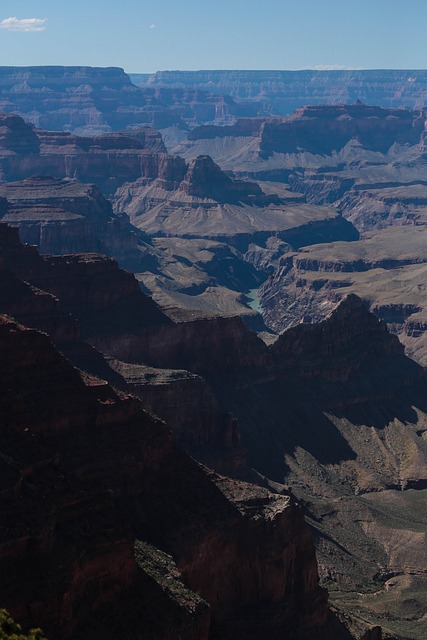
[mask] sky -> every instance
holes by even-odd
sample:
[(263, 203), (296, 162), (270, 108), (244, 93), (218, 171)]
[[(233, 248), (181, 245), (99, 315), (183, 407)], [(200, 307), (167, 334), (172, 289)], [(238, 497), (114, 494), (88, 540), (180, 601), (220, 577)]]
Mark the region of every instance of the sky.
[(198, 0), (10, 0), (0, 0), (0, 65), (70, 65), (119, 66), (130, 72), (152, 72), (165, 69), (184, 70), (209, 69), (399, 68), (414, 69), (427, 68), (427, 0)]

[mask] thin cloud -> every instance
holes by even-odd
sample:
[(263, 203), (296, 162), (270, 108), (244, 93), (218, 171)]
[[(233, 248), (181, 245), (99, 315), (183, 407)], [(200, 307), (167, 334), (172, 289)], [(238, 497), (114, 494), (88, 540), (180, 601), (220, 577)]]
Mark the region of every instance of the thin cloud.
[(156, 29), (157, 27), (157, 25), (153, 23), (152, 23), (149, 25), (149, 29)]
[(316, 66), (309, 67), (305, 67), (305, 69), (316, 70), (359, 70), (363, 69), (359, 67), (357, 68), (344, 65), (314, 65)]
[(29, 18), (19, 19), (16, 17), (9, 17), (0, 21), (0, 29), (3, 29), (11, 31), (30, 32), (40, 32), (46, 30), (46, 25), (47, 19), (33, 18)]

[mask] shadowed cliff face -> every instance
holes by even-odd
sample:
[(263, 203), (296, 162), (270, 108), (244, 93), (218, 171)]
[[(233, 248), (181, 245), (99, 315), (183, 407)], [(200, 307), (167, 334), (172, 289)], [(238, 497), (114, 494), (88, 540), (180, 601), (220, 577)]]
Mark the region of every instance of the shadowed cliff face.
[[(132, 274), (120, 269), (115, 261), (104, 256), (87, 254), (49, 257), (42, 258), (33, 247), (22, 245), (19, 240), (18, 230), (11, 228), (4, 224), (0, 224), (0, 268), (6, 271), (8, 278), (22, 279), (31, 283), (33, 289), (40, 299), (50, 299), (52, 306), (57, 304), (60, 298), (60, 311), (80, 320), (80, 332), (83, 336), (120, 334), (153, 326), (160, 328), (162, 324), (171, 322), (150, 298), (141, 292), (137, 281)], [(2, 299), (3, 310), (13, 314), (12, 295), (20, 301), (20, 294), (11, 287)], [(21, 304), (21, 312), (25, 312), (25, 304)], [(22, 282), (21, 287), (30, 287)]]
[[(142, 410), (138, 400), (110, 388), (104, 380), (76, 371), (53, 347), (46, 335), (17, 324), (3, 315), (0, 324), (0, 352), (1, 404), (0, 448), (2, 455), (2, 507), (11, 515), (14, 527), (0, 530), (1, 600), (20, 621), (42, 625), (51, 637), (89, 638), (94, 633), (110, 639), (123, 633), (123, 628), (136, 629), (141, 638), (172, 638), (182, 627), (182, 638), (205, 640), (210, 623), (207, 605), (196, 595), (186, 591), (172, 567), (168, 591), (159, 597), (164, 561), (139, 544), (136, 564), (131, 548), (136, 537), (171, 553), (184, 582), (209, 602), (213, 623), (221, 637), (257, 637), (267, 615), (273, 636), (287, 631), (291, 637), (315, 637), (326, 626), (326, 594), (319, 588), (313, 547), (300, 510), (287, 498), (259, 488), (209, 475), (175, 447), (163, 426)], [(0, 224), (0, 243), (2, 260), (0, 308), (48, 331), (71, 357), (81, 357), (78, 332), (62, 301), (19, 279), (13, 272), (43, 281), (62, 298), (68, 290), (68, 306), (78, 313), (83, 332), (95, 331), (86, 320), (98, 308), (119, 338), (118, 328), (128, 332), (144, 294), (134, 288), (135, 280), (106, 259), (83, 259), (73, 256), (43, 260), (32, 248), (20, 245), (16, 231)], [(182, 440), (195, 446), (212, 445), (223, 428), (223, 439), (239, 437), (231, 417), (223, 414), (212, 395), (205, 405), (208, 418), (213, 418), (212, 435), (191, 433), (183, 425)], [(151, 398), (169, 406), (169, 417), (174, 418), (166, 392), (156, 400), (154, 390)], [(201, 385), (190, 388), (189, 393), (211, 393), (201, 378)], [(250, 361), (247, 347), (238, 362), (230, 363), (234, 368)], [(128, 309), (123, 303), (128, 288), (135, 299)], [(121, 322), (117, 322), (115, 300), (122, 311)], [(145, 305), (146, 325), (154, 321)], [(129, 611), (129, 603), (141, 600), (142, 604)], [(239, 334), (233, 336), (235, 357)], [(86, 355), (88, 365), (100, 364)], [(193, 429), (205, 427), (193, 421)], [(187, 419), (178, 403), (183, 422)], [(162, 320), (154, 317), (155, 327)]]
[[(318, 538), (323, 575), (354, 588), (361, 574), (366, 585), (381, 568), (381, 575), (391, 567), (405, 573), (411, 559), (405, 554), (396, 560), (385, 541), (394, 521), (380, 522), (376, 504), (371, 504), (372, 493), (421, 490), (427, 478), (427, 454), (424, 437), (427, 409), (425, 402), (426, 381), (423, 370), (403, 355), (399, 342), (386, 331), (385, 325), (373, 316), (356, 296), (349, 297), (320, 325), (301, 325), (282, 335), (274, 346), (267, 348), (240, 320), (229, 318), (134, 326), (123, 304), (122, 324), (116, 322), (116, 306), (121, 304), (120, 293), (128, 280), (107, 261), (68, 257), (42, 260), (32, 248), (19, 245), (15, 232), (3, 226), (3, 265), (26, 274), (27, 282), (37, 273), (46, 288), (62, 298), (58, 309), (47, 295), (48, 304), (34, 305), (34, 315), (40, 324), (69, 303), (78, 317), (85, 339), (122, 363), (112, 363), (124, 386), (133, 384), (144, 402), (144, 385), (149, 406), (169, 419), (179, 441), (205, 460), (215, 460), (224, 449), (229, 470), (242, 476), (245, 471), (244, 451), (250, 466), (265, 476), (263, 483), (291, 484), (293, 492), (302, 500)], [(194, 478), (189, 466), (183, 477), (181, 463), (172, 456), (159, 463), (163, 474), (129, 481), (151, 489), (132, 501), (136, 534), (171, 553), (189, 586), (197, 589), (211, 604), (215, 622), (230, 635), (235, 628), (247, 628), (231, 622), (230, 602), (252, 605), (257, 584), (275, 585), (274, 593), (290, 593), (280, 567), (295, 561), (289, 546), (284, 557), (274, 541), (269, 551), (246, 551), (246, 546), (233, 540), (271, 540), (257, 509), (254, 521), (260, 524), (231, 525), (237, 537), (225, 543), (211, 517), (216, 493), (206, 494), (202, 480)], [(269, 595), (279, 629), (314, 623), (310, 616), (295, 622), (290, 598), (284, 610), (282, 596)], [(35, 290), (23, 295), (17, 287), (9, 309), (22, 313), (27, 299), (37, 297)], [(217, 571), (232, 588), (205, 578), (213, 557), (222, 557)], [(92, 309), (99, 309), (105, 333), (99, 336), (90, 321)], [(258, 492), (247, 487), (245, 513), (253, 513), (250, 504), (260, 505)], [(192, 504), (203, 503), (209, 511), (193, 517)], [(206, 424), (191, 418), (192, 411), (205, 411)], [(220, 485), (220, 495), (237, 490), (237, 485)], [(236, 557), (241, 570), (237, 579), (230, 579)], [(180, 503), (189, 484), (198, 491)], [(79, 273), (79, 286), (72, 292), (72, 273)], [(320, 610), (316, 603), (310, 607), (317, 621)], [(361, 515), (357, 522), (351, 521), (352, 509)], [(333, 504), (333, 515), (326, 520), (323, 516)], [(221, 522), (220, 530), (228, 531), (227, 518)], [(174, 399), (173, 380), (181, 397)], [(409, 519), (406, 532), (410, 539), (412, 523)], [(254, 611), (265, 610), (258, 599)], [(229, 513), (223, 502), (219, 512)], [(71, 280), (60, 276), (68, 270)], [(416, 555), (412, 541), (407, 548)], [(271, 562), (279, 571), (270, 573)], [(167, 510), (159, 508), (167, 498)]]
[[(132, 541), (137, 536), (161, 547), (173, 555), (188, 587), (197, 590), (211, 605), (213, 620), (224, 636), (247, 637), (263, 624), (266, 606), (274, 633), (319, 633), (326, 621), (326, 595), (319, 589), (312, 541), (299, 510), (287, 499), (252, 486), (206, 477), (205, 472), (186, 456), (177, 452), (162, 426), (141, 410), (138, 401), (115, 391), (101, 380), (78, 373), (53, 347), (45, 335), (25, 328), (2, 316), (0, 325), (1, 387), (8, 392), (1, 395), (2, 506), (13, 524), (1, 530), (2, 567), (1, 600), (19, 621), (42, 624), (51, 637), (85, 638), (85, 622), (98, 612), (98, 632), (110, 639), (112, 630), (102, 626), (104, 605), (111, 606), (105, 622), (113, 617), (115, 633), (128, 598), (141, 598), (141, 604), (124, 625), (143, 637), (173, 637), (162, 634), (162, 623), (149, 630), (143, 615), (145, 597), (149, 602), (155, 587), (144, 576), (144, 563), (138, 567), (132, 553)], [(185, 623), (185, 638), (206, 638), (209, 620), (206, 606), (194, 596), (192, 613), (181, 611), (180, 618), (172, 602), (162, 602), (161, 619), (175, 620), (175, 630)], [(258, 613), (248, 622), (244, 615), (245, 608)]]

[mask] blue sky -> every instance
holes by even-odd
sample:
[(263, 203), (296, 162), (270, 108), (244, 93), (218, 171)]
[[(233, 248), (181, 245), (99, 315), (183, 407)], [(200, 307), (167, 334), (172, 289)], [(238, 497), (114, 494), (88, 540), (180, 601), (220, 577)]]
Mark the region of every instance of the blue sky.
[(305, 0), (126, 0), (111, 2), (107, 0), (0, 0), (0, 65), (43, 65), (47, 64), (119, 66), (130, 72), (149, 72), (162, 69), (291, 69), (333, 67), (358, 68), (427, 68), (427, 4), (426, 0)]

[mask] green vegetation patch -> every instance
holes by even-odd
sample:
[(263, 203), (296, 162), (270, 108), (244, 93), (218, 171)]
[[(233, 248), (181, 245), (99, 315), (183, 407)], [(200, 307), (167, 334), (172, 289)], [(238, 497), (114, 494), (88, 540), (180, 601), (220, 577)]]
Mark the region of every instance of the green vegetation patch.
[(46, 640), (41, 629), (30, 629), (28, 634), (22, 632), (21, 625), (18, 624), (13, 620), (5, 609), (0, 609), (0, 640)]
[(207, 607), (206, 602), (196, 593), (187, 588), (181, 580), (181, 575), (172, 557), (166, 553), (145, 542), (138, 540), (135, 544), (135, 556), (137, 564), (144, 572), (157, 582), (157, 583), (168, 596), (189, 611), (193, 612), (200, 606)]

